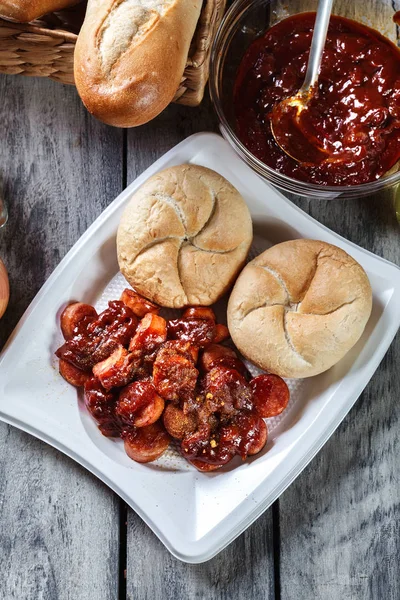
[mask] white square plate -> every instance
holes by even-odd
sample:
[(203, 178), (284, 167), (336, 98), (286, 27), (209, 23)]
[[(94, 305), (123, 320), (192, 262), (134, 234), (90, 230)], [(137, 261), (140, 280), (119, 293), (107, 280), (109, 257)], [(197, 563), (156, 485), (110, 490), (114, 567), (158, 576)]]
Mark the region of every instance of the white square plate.
[[(400, 324), (400, 269), (338, 236), (308, 216), (250, 170), (219, 135), (204, 133), (190, 137), (162, 157), (125, 190), (103, 213), (79, 240), (59, 265), (28, 308), (0, 356), (0, 419), (36, 436), (62, 451), (90, 470), (114, 490), (138, 513), (172, 553), (184, 562), (197, 563), (210, 559), (242, 532), (274, 501), (304, 468), (335, 430), (367, 384), (388, 348)], [(292, 387), (292, 403), (282, 417), (269, 423), (270, 435), (267, 446), (261, 455), (233, 469), (207, 474), (198, 473), (172, 450), (160, 460), (148, 465), (136, 464), (125, 455), (121, 441), (114, 441), (103, 437), (77, 397), (77, 392), (58, 375), (54, 352), (62, 342), (57, 321), (61, 310), (70, 300), (80, 300), (102, 306), (108, 297), (116, 297), (121, 285), (115, 249), (115, 237), (121, 213), (134, 191), (150, 176), (161, 169), (186, 162), (207, 166), (221, 173), (243, 194), (254, 220), (256, 247), (260, 251), (272, 243), (300, 237), (319, 239), (341, 246), (363, 265), (371, 281), (374, 301), (372, 314), (364, 334), (354, 349), (332, 369), (320, 376), (304, 380), (296, 387)]]

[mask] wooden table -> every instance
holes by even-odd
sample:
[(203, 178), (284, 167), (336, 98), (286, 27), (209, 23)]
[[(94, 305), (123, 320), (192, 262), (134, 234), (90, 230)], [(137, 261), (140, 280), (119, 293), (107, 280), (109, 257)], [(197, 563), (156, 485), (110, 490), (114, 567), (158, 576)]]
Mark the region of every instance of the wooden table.
[[(398, 600), (400, 596), (400, 555), (399, 516), (400, 340), (398, 336), (374, 377), (344, 422), (305, 471), (262, 517), (214, 560), (195, 566), (184, 564), (173, 558), (134, 512), (92, 475), (49, 446), (0, 422), (0, 598), (23, 600), (199, 599), (204, 600), (280, 599), (285, 600)], [(122, 189), (163, 153), (193, 132), (217, 129), (216, 119), (208, 100), (198, 110), (172, 106), (150, 125), (126, 132), (99, 124), (84, 111), (74, 89), (43, 80), (1, 76), (0, 81), (0, 178), (10, 214), (9, 224), (0, 233), (0, 254), (10, 271), (11, 299), (5, 318), (0, 321), (0, 348), (31, 300), (70, 247)], [(319, 201), (293, 199), (303, 210), (350, 240), (396, 263), (400, 263), (399, 227), (394, 217), (391, 192), (359, 201)]]

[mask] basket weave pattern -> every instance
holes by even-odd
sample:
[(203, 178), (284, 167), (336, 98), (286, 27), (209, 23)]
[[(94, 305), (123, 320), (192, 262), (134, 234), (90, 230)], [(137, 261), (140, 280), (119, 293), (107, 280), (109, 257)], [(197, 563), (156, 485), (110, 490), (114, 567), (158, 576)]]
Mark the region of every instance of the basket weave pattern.
[[(48, 77), (65, 84), (74, 84), (73, 65), (73, 57), (76, 40), (85, 14), (85, 2), (70, 9), (51, 14), (29, 24), (13, 23), (0, 19), (0, 73), (19, 74), (30, 76)], [(173, 101), (190, 106), (197, 106), (202, 100), (209, 73), (209, 61), (212, 42), (225, 10), (226, 0), (204, 0), (203, 7), (190, 49), (185, 70), (179, 87)]]

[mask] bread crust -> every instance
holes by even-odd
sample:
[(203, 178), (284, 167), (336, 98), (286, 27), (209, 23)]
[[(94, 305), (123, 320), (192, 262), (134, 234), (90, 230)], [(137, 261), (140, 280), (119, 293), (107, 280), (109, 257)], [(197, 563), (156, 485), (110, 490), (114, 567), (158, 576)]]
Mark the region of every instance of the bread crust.
[(185, 67), (190, 46), (202, 6), (202, 0), (148, 0), (145, 4), (134, 0), (89, 0), (86, 16), (76, 44), (74, 59), (74, 70), (77, 89), (85, 106), (94, 116), (111, 125), (122, 127), (133, 127), (147, 122), (156, 116), (172, 101), (179, 86)]
[(76, 4), (81, 0), (0, 0), (0, 14), (2, 18), (18, 22), (29, 22), (45, 14), (59, 10)]
[(351, 349), (361, 336), (370, 315), (372, 307), (372, 291), (367, 275), (361, 266), (350, 256), (338, 247), (320, 241), (300, 239), (277, 244), (260, 255), (246, 266), (238, 278), (230, 297), (228, 307), (228, 327), (233, 340), (240, 352), (247, 358), (261, 368), (284, 377), (301, 378), (316, 375), (332, 367)]
[(140, 293), (162, 306), (178, 308), (188, 305), (210, 305), (217, 301), (231, 286), (244, 263), (252, 241), (252, 223), (248, 208), (238, 191), (224, 178), (212, 170), (195, 165), (186, 164), (167, 169), (150, 178), (133, 196), (122, 216), (117, 235), (117, 253), (121, 271), (131, 285)]

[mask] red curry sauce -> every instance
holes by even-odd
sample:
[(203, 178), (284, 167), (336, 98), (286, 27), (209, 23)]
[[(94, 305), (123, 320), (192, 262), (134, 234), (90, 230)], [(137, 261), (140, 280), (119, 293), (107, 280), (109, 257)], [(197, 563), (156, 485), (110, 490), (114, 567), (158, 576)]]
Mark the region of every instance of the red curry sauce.
[(328, 158), (319, 164), (299, 163), (285, 154), (276, 143), (271, 132), (270, 117), (272, 109), (282, 100), (295, 94), (301, 86), (305, 75), (316, 13), (302, 13), (280, 21), (250, 45), (239, 67), (234, 92), (234, 106), (237, 135), (242, 142), (257, 158), (274, 169), (295, 179), (322, 185), (356, 185), (376, 180), (394, 166), (400, 158), (400, 50), (377, 31), (351, 20), (336, 15), (331, 18), (318, 84), (306, 110), (302, 111), (299, 122), (303, 133), (325, 151)]

